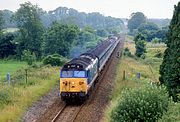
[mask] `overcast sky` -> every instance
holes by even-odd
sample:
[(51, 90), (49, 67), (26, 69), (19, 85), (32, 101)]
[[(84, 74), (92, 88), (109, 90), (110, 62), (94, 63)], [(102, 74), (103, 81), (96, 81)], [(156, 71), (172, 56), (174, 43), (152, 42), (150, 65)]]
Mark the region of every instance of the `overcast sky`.
[(56, 8), (60, 6), (64, 7), (73, 8), (81, 12), (87, 12), (85, 13), (94, 12), (99, 12), (104, 15), (107, 16), (111, 16), (121, 18), (129, 18), (131, 13), (139, 11), (139, 12), (143, 12), (148, 18), (172, 18), (173, 11), (174, 9), (174, 5), (178, 3), (179, 0), (0, 0), (0, 10), (8, 9), (14, 11), (15, 11), (19, 8), (19, 4), (26, 2), (24, 1), (29, 1), (34, 4), (38, 4), (40, 8), (42, 8), (47, 11), (56, 9)]

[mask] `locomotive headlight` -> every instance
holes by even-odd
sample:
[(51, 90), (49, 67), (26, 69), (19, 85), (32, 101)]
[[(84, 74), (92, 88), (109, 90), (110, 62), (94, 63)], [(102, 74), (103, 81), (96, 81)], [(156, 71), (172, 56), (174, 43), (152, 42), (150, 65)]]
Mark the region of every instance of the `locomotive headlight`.
[(79, 85), (81, 85), (85, 82), (81, 81), (80, 80)]
[(73, 85), (76, 83), (72, 82)]

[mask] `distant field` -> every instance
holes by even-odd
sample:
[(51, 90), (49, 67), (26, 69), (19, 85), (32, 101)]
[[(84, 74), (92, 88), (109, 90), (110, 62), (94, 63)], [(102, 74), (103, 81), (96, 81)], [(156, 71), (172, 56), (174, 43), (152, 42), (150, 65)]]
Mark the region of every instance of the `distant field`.
[(15, 61), (0, 61), (0, 74), (1, 78), (5, 78), (8, 72), (11, 74), (15, 73), (17, 70), (21, 68), (26, 66), (26, 63), (25, 62)]

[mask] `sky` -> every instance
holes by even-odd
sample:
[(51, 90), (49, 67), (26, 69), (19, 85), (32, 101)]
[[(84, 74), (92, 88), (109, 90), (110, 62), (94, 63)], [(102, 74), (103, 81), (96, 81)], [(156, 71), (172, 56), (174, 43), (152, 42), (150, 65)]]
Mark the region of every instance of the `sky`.
[(18, 4), (21, 4), (27, 1), (29, 1), (33, 4), (37, 4), (40, 8), (42, 8), (47, 11), (56, 9), (58, 7), (64, 7), (73, 8), (81, 12), (87, 12), (85, 13), (95, 12), (99, 12), (104, 15), (106, 16), (110, 16), (120, 18), (130, 18), (131, 13), (136, 12), (142, 12), (149, 18), (167, 18), (171, 19), (173, 14), (174, 6), (175, 4), (176, 6), (179, 1), (180, 0), (0, 0), (0, 10), (8, 9), (9, 10), (15, 11), (21, 6)]

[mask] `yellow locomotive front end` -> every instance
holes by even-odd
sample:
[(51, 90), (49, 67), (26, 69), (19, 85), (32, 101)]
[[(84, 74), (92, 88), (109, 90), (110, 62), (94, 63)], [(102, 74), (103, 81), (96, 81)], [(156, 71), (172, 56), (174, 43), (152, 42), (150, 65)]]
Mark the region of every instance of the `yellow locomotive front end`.
[(86, 71), (82, 70), (79, 70), (72, 69), (68, 70), (61, 70), (60, 79), (60, 94), (62, 99), (65, 100), (73, 99), (77, 98), (80, 99), (84, 99), (86, 97), (87, 91), (87, 75)]

